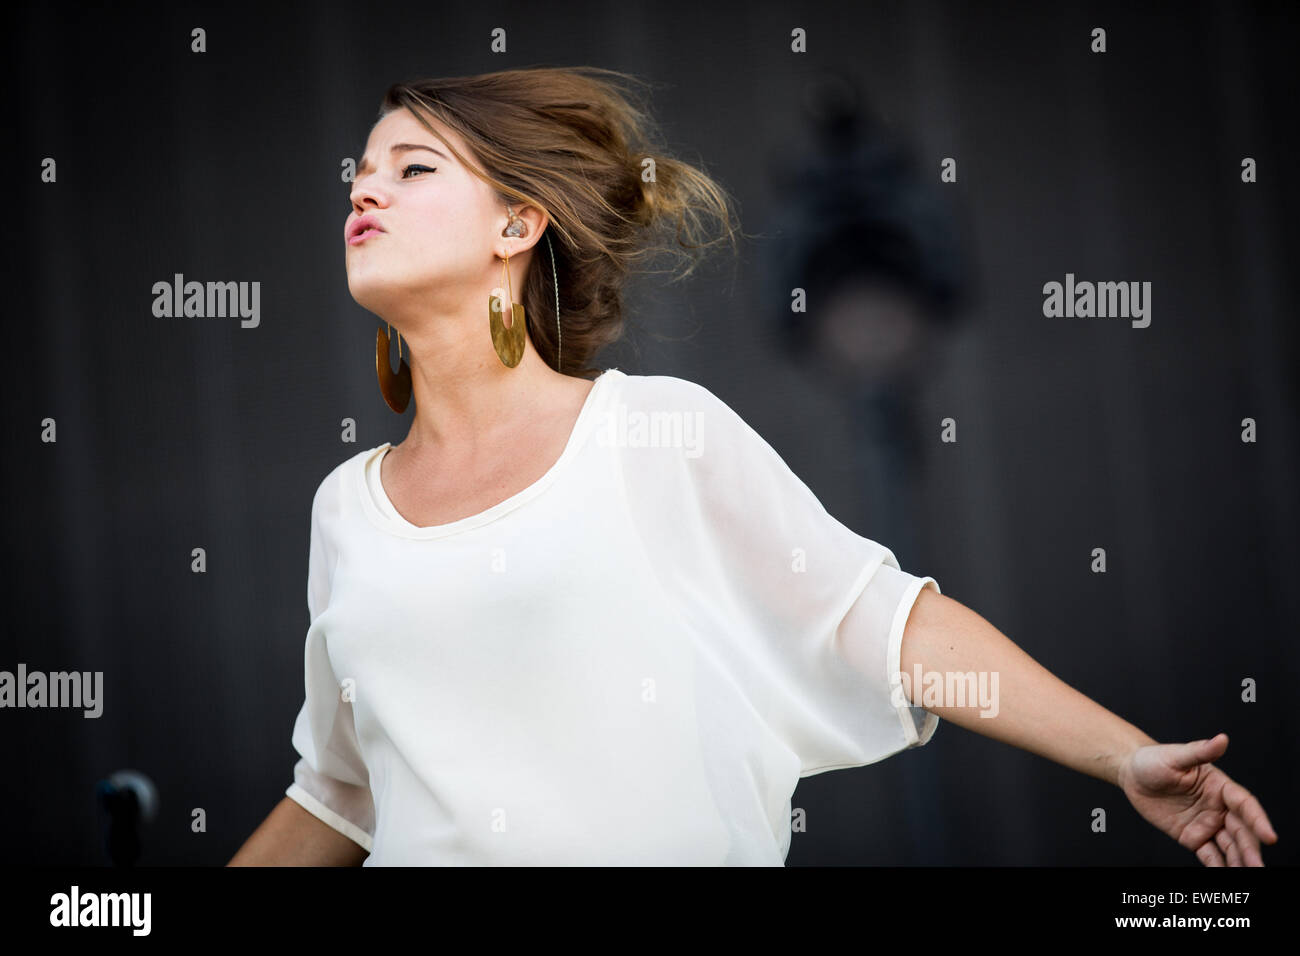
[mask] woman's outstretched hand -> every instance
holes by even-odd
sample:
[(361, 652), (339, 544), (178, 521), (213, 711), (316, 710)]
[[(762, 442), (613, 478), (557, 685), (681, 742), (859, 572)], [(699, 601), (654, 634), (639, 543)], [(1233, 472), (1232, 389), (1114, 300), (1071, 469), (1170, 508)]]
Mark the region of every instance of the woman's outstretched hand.
[(1221, 733), (1210, 739), (1178, 744), (1156, 744), (1139, 747), (1131, 753), (1119, 770), (1118, 784), (1141, 816), (1194, 853), (1205, 866), (1264, 866), (1259, 843), (1274, 844), (1278, 839), (1259, 801), (1251, 793), (1213, 765), (1212, 761), (1222, 756), (1228, 745), (1228, 735)]

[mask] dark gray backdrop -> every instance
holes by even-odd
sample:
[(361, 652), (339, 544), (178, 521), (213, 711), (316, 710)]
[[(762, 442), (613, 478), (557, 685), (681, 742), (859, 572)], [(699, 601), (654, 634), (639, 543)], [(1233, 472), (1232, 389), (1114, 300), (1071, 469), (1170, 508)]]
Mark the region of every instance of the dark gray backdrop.
[[(660, 84), (653, 106), (674, 148), (715, 175), (739, 198), (745, 230), (764, 235), (680, 287), (641, 281), (628, 290), (631, 330), (599, 363), (632, 373), (680, 375), (711, 388), (766, 437), (834, 514), (989, 619), (1057, 675), (1164, 741), (1230, 733), (1223, 769), (1259, 795), (1283, 840), (1266, 861), (1294, 863), (1297, 650), (1296, 341), (1291, 290), (1296, 252), (1294, 19), (1285, 4), (1041, 5), (754, 3), (714, 12), (696, 3), (505, 4), (160, 5), (151, 10), (28, 4), (7, 29), (11, 142), (5, 375), (5, 620), (0, 667), (105, 672), (105, 714), (95, 721), (68, 711), (0, 711), (5, 860), (22, 863), (104, 863), (93, 785), (112, 770), (136, 767), (156, 780), (163, 800), (142, 864), (223, 864), (282, 795), (295, 759), (289, 736), (301, 701), (309, 507), (319, 479), (354, 451), (405, 435), (374, 382), (374, 319), (348, 296), (340, 232), (349, 206), (338, 163), (360, 151), (386, 85), (397, 80), (542, 64), (608, 66)], [(908, 506), (870, 494), (853, 405), (812, 365), (791, 362), (774, 326), (790, 295), (765, 283), (766, 265), (786, 256), (779, 208), (798, 199), (772, 175), (781, 157), (804, 146), (805, 90), (826, 70), (850, 76), (952, 212), (971, 269), (967, 303), (938, 339), (909, 403), (923, 463), (907, 475)], [(807, 778), (795, 794), (810, 829), (795, 836), (788, 863), (1197, 865), (1194, 857), (1138, 818), (1117, 789), (946, 723), (929, 744), (876, 765)], [(1153, 282), (1153, 324), (1043, 318), (1041, 286), (1070, 272), (1081, 278)], [(261, 327), (243, 330), (236, 319), (153, 318), (151, 285), (180, 272), (201, 280), (261, 281)], [(958, 444), (938, 443), (940, 419), (959, 420)], [(1107, 28), (1109, 53), (1088, 52), (1092, 27)], [(957, 158), (959, 182), (938, 184), (939, 162)], [(358, 421), (358, 446), (338, 441), (342, 417)], [(489, 53), (489, 32), (506, 27), (509, 53)], [(1258, 161), (1259, 183), (1239, 181), (1243, 156)], [(189, 52), (192, 27), (206, 28), (208, 53)], [(1241, 418), (1257, 419), (1259, 442), (1240, 442)], [(808, 30), (808, 53), (790, 53), (792, 28)], [(1093, 807), (1109, 810), (1108, 833), (1089, 829)], [(191, 548), (207, 549), (207, 574), (191, 573)], [(58, 183), (39, 181), (43, 158), (57, 158)], [(1242, 679), (1258, 681), (1258, 703), (1240, 702)], [(1107, 548), (1108, 573), (1088, 569), (1096, 546)], [(57, 420), (57, 444), (39, 440), (44, 418)], [(206, 810), (207, 832), (191, 832), (193, 808)]]

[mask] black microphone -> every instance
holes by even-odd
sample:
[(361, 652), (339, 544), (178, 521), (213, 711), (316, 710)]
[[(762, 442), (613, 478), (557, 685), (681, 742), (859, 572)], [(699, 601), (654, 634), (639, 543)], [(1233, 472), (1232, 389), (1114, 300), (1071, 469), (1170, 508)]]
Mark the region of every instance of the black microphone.
[(147, 776), (135, 770), (118, 770), (96, 784), (97, 803), (108, 813), (104, 847), (113, 866), (122, 867), (134, 867), (141, 854), (140, 826), (156, 818), (159, 804), (158, 789)]

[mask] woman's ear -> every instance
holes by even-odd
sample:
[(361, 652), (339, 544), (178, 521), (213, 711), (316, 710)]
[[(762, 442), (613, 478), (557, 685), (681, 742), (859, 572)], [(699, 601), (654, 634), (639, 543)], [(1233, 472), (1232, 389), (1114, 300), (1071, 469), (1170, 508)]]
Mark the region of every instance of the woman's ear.
[[(511, 242), (512, 255), (529, 250), (539, 241), (548, 223), (548, 218), (542, 209), (532, 205), (518, 205), (512, 202), (508, 208), (516, 216), (523, 220), (526, 226), (524, 235)], [(508, 211), (503, 224), (503, 234), (505, 229), (512, 221)]]

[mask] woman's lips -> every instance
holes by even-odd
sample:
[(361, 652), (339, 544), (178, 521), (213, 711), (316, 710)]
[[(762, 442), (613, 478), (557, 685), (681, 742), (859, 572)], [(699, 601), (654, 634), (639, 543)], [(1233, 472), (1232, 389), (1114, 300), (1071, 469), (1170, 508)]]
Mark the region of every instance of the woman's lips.
[(364, 230), (348, 240), (348, 245), (357, 245), (363, 242), (370, 237), (383, 234), (381, 230), (372, 227)]

